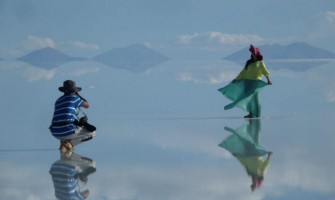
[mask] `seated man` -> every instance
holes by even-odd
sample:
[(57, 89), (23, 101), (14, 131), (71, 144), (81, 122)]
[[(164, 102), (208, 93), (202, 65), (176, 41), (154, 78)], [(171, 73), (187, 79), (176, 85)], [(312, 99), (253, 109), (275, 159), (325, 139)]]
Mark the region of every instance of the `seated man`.
[(95, 127), (87, 123), (87, 117), (84, 121), (78, 117), (78, 112), (80, 107), (89, 108), (89, 104), (87, 100), (79, 95), (81, 88), (76, 86), (75, 82), (71, 80), (66, 80), (68, 81), (64, 81), (63, 86), (58, 89), (65, 94), (56, 100), (55, 105), (54, 113), (50, 130), (53, 136), (60, 140), (60, 150), (72, 150), (74, 146), (84, 141), (92, 139), (95, 135)]

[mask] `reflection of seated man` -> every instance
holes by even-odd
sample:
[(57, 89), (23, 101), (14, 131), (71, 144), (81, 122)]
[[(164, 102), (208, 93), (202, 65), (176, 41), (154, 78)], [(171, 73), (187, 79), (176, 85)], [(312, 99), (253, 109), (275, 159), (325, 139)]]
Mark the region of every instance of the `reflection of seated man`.
[(54, 185), (55, 191), (55, 196), (59, 199), (63, 200), (70, 199), (86, 199), (89, 195), (89, 191), (88, 189), (81, 191), (80, 182), (86, 184), (88, 175), (93, 174), (96, 170), (94, 161), (88, 158), (82, 157), (72, 152), (67, 153), (69, 154), (61, 154), (61, 159), (57, 161), (51, 166), (50, 171)]
[(272, 154), (272, 152), (270, 152), (267, 154), (267, 158), (264, 162), (264, 160), (262, 156), (243, 157), (244, 156), (235, 156), (245, 168), (248, 175), (251, 176), (252, 180), (251, 189), (253, 191), (257, 188), (259, 188), (264, 179), (264, 175), (268, 166), (270, 163), (270, 158)]

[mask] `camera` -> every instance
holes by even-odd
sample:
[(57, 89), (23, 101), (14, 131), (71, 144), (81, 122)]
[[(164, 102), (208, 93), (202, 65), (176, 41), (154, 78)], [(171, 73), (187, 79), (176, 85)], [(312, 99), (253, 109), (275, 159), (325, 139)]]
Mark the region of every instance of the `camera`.
[(83, 126), (87, 123), (88, 119), (85, 115), (84, 117), (81, 117), (78, 124), (80, 125), (78, 126)]

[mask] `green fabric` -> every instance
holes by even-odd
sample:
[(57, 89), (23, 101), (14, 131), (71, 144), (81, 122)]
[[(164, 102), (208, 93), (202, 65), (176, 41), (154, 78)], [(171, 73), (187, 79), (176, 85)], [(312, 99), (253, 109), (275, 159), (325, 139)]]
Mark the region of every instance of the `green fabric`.
[(229, 136), (220, 143), (219, 146), (225, 148), (235, 156), (247, 157), (262, 156), (268, 153), (270, 151), (268, 151), (263, 147), (259, 144), (260, 122), (259, 120), (251, 120), (250, 119), (249, 124), (241, 126), (241, 127), (235, 130), (226, 126), (225, 129), (233, 134)]
[(223, 95), (232, 101), (233, 102), (229, 104), (224, 107), (225, 111), (226, 110), (230, 109), (236, 106), (248, 112), (252, 113), (253, 117), (259, 117), (261, 112), (261, 110), (258, 98), (258, 92), (264, 87), (268, 84), (261, 80), (252, 80), (244, 79), (242, 80), (237, 80), (233, 82), (222, 88), (218, 89)]

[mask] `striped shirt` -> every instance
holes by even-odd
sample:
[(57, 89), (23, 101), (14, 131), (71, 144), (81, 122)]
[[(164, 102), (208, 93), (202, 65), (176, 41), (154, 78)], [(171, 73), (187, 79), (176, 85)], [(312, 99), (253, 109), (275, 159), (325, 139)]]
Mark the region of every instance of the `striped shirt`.
[(52, 175), (52, 179), (54, 184), (55, 194), (56, 198), (62, 200), (81, 200), (85, 198), (82, 195), (79, 190), (79, 180), (77, 175), (78, 175), (80, 169), (78, 167), (58, 161), (51, 166), (50, 173)]
[(79, 120), (77, 114), (78, 116), (78, 108), (81, 107), (84, 101), (77, 95), (73, 94), (68, 94), (70, 95), (64, 95), (57, 99), (55, 103), (55, 108), (53, 117), (52, 121), (52, 125), (50, 128), (50, 130), (53, 136), (59, 139), (66, 139), (71, 137), (71, 135), (75, 133), (76, 126), (72, 123), (76, 120)]

